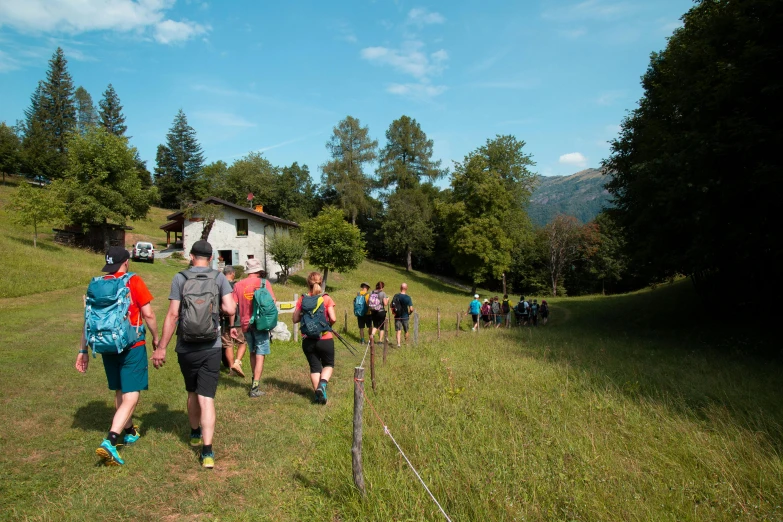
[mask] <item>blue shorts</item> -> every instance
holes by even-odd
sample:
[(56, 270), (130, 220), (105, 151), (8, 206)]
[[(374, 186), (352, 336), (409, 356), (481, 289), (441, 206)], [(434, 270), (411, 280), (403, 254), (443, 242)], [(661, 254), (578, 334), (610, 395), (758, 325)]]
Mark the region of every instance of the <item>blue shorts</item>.
[(257, 331), (251, 326), (244, 334), (248, 349), (251, 354), (260, 355), (268, 355), (271, 353), (270, 346), (270, 335), (269, 331)]
[(146, 346), (142, 345), (131, 349), (126, 350), (118, 354), (102, 354), (103, 363), (108, 383), (108, 388), (113, 391), (119, 390), (123, 393), (137, 392), (144, 390), (148, 390), (148, 364)]

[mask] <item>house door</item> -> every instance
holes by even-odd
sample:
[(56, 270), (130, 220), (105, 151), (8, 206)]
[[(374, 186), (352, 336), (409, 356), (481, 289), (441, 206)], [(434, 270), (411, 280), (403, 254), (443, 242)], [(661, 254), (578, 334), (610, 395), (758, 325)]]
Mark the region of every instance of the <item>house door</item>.
[(233, 265), (235, 264), (232, 250), (219, 250), (218, 253), (219, 257), (223, 259), (224, 263), (227, 265)]

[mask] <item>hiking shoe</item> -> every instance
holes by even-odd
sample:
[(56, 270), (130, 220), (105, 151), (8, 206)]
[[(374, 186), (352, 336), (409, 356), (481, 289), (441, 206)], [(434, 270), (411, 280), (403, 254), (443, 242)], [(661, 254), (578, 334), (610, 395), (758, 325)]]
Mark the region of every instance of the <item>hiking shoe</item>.
[(236, 361), (232, 367), (230, 368), (238, 375), (244, 379), (245, 375), (241, 367), (241, 361)]
[(206, 469), (213, 469), (215, 464), (214, 459), (214, 455), (211, 451), (209, 454), (201, 454), (200, 458), (202, 467)]
[(191, 447), (197, 447), (201, 446), (203, 441), (202, 436), (201, 434), (196, 435), (192, 434), (190, 436), (190, 443), (189, 443)]
[(327, 404), (327, 399), (326, 386), (319, 385), (315, 391), (315, 399), (316, 403), (321, 404)]
[(126, 433), (124, 436), (123, 443), (125, 445), (131, 445), (138, 441), (140, 437), (139, 428), (135, 424), (133, 427), (135, 434), (130, 434)]
[(124, 461), (119, 454), (117, 447), (112, 445), (108, 439), (104, 439), (100, 445), (96, 450), (96, 454), (103, 460), (106, 466), (119, 466), (124, 465)]
[(249, 397), (253, 398), (257, 398), (262, 396), (266, 394), (266, 392), (262, 391), (257, 387), (251, 388), (251, 389), (249, 393)]

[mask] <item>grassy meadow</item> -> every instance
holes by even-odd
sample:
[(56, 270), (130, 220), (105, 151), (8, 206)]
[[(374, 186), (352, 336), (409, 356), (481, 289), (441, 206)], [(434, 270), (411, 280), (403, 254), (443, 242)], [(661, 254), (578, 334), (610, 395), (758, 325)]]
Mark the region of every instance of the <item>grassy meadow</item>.
[[(404, 280), (421, 317), (420, 343), (390, 349), (386, 364), (377, 359), (377, 391), (371, 391), (367, 364), (367, 395), (452, 520), (616, 521), (775, 520), (783, 519), (783, 405), (779, 399), (783, 383), (780, 362), (752, 355), (764, 339), (702, 313), (688, 280), (623, 296), (552, 299), (552, 319), (546, 327), (470, 332), (466, 323), (456, 332), (456, 314), (467, 307), (468, 293), (422, 274), (367, 260), (354, 273), (329, 275), (329, 291), (338, 304), (339, 328), (348, 312), (348, 339), (358, 340), (351, 302), (360, 282), (383, 280), (391, 292)], [(326, 407), (312, 404), (306, 361), (298, 344), (274, 342), (261, 383), (267, 395), (257, 400), (247, 398), (249, 380), (222, 375), (217, 395), (216, 469), (203, 471), (189, 445), (184, 389), (172, 345), (164, 368), (150, 371), (150, 391), (143, 393), (135, 418), (144, 436), (135, 446), (121, 451), (127, 465), (121, 468), (100, 467), (93, 451), (107, 431), (113, 410), (100, 359), (92, 359), (86, 376), (74, 370), (86, 282), (103, 266), (99, 255), (56, 246), (46, 237), (37, 252), (24, 241), (30, 232), (7, 224), (5, 205), (11, 187), (0, 188), (0, 389), (0, 520), (268, 520), (273, 521), (438, 520), (442, 517), (366, 405), (363, 456), (367, 496), (363, 499), (353, 487), (351, 472), (353, 368), (360, 361), (337, 344), (337, 361)], [(156, 299), (152, 303), (162, 325), (170, 279), (184, 265), (168, 261), (131, 267), (147, 281)], [(303, 291), (303, 271), (275, 290), (281, 301)], [(439, 308), (443, 332), (438, 341), (436, 329)], [(158, 222), (146, 225), (152, 237)]]

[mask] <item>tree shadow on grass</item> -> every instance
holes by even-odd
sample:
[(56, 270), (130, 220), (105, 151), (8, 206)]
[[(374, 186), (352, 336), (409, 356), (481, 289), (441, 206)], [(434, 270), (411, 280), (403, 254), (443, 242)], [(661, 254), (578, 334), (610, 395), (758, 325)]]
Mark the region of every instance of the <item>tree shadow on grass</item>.
[(291, 283), (302, 286), (307, 286), (307, 282), (305, 277), (298, 275), (294, 274), (296, 275), (290, 275), (288, 278), (288, 282)]
[(140, 416), (142, 435), (148, 431), (155, 430), (172, 433), (178, 436), (181, 441), (185, 442), (189, 442), (190, 428), (188, 416), (186, 412), (182, 410), (170, 410), (168, 405), (164, 403), (153, 403), (153, 410), (145, 413)]
[(109, 404), (105, 401), (94, 400), (85, 405), (78, 408), (74, 414), (72, 428), (80, 429), (86, 431), (93, 431), (104, 432), (109, 430), (115, 411), (114, 406)]
[(59, 252), (63, 249), (60, 247), (48, 244), (39, 239), (37, 243), (37, 247), (34, 247), (33, 239), (28, 239), (11, 236), (8, 236), (11, 240), (26, 246), (35, 248), (39, 248), (46, 251), (53, 252)]
[(710, 422), (717, 409), (729, 415), (741, 426), (756, 433), (762, 433), (778, 452), (783, 451), (783, 407), (779, 400), (779, 391), (783, 386), (780, 358), (776, 359), (778, 337), (771, 332), (764, 332), (714, 311), (726, 306), (720, 302), (704, 310), (688, 280), (647, 292), (614, 296), (559, 301), (552, 309), (553, 319), (547, 327), (524, 332), (518, 339), (530, 347), (524, 355), (587, 371), (603, 388), (607, 386), (630, 398), (665, 404), (672, 412)]
[[(376, 263), (396, 272), (397, 276), (399, 276), (399, 280), (385, 281), (386, 286), (385, 290), (390, 296), (397, 292), (400, 283), (405, 282), (409, 285), (420, 285), (434, 292), (444, 293), (454, 295), (465, 296), (470, 293), (435, 279), (430, 276), (413, 271), (409, 272), (404, 268), (390, 263), (376, 261)], [(410, 289), (414, 296), (415, 287)]]
[(263, 379), (263, 382), (271, 386), (286, 392), (293, 393), (307, 398), (313, 400), (313, 390), (306, 386), (300, 384), (282, 380), (272, 377)]

